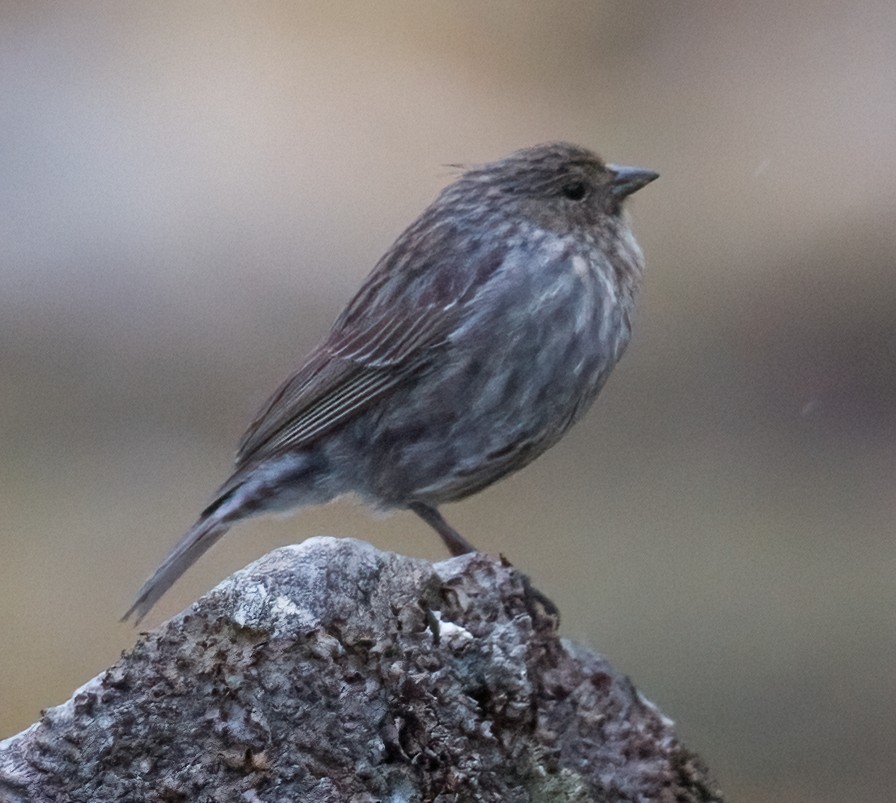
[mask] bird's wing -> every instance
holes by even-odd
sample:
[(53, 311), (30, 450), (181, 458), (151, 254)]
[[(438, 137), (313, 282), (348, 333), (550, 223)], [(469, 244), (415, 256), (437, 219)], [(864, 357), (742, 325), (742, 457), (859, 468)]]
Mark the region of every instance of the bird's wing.
[(358, 413), (383, 396), (421, 363), (428, 349), (438, 345), (456, 317), (448, 311), (426, 308), (413, 320), (405, 320), (397, 316), (385, 317), (378, 327), (366, 333), (369, 339), (353, 336), (341, 342), (333, 335), (313, 352), (299, 370), (286, 381), (265, 404), (241, 440), (237, 457), (238, 467), (290, 449), (301, 448)]
[(421, 270), (410, 270), (406, 265), (385, 263), (378, 266), (337, 321), (326, 340), (311, 353), (305, 363), (269, 398), (240, 442), (236, 462), (238, 469), (273, 455), (304, 446), (368, 408), (425, 363), (464, 317), (469, 301), (503, 263), (503, 250), (499, 248), (472, 256), (476, 264), (475, 270), (456, 270), (453, 265), (430, 263)]

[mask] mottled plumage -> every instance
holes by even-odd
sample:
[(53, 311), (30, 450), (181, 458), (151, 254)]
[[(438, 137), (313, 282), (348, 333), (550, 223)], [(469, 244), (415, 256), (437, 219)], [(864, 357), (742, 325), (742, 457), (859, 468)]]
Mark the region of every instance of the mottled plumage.
[(350, 491), (380, 509), (411, 508), (435, 528), (455, 555), (473, 548), (441, 518), (436, 505), (468, 496), (529, 463), (557, 440), (587, 410), (629, 341), (631, 315), (644, 261), (621, 209), (624, 198), (657, 177), (650, 171), (606, 165), (592, 153), (575, 145), (554, 143), (521, 150), (499, 161), (470, 169), (449, 185), (384, 255), (326, 337), (264, 406), (240, 442), (235, 471), (197, 522), (146, 583), (128, 613), (141, 618), (180, 575), (236, 521), (256, 514), (323, 502)]

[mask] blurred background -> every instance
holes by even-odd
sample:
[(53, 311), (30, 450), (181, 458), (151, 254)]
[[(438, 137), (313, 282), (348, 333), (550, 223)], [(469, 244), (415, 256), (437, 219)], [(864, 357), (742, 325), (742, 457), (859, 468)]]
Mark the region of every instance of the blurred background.
[[(896, 280), (896, 10), (891, 1), (725, 4), (697, 2), (374, 3), (4, 3), (0, 12), (0, 555), (0, 737), (14, 734), (119, 657), (138, 635), (117, 621), (140, 585), (227, 475), (238, 438), (257, 408), (321, 336), (383, 251), (453, 175), (446, 163), (487, 161), (534, 142), (562, 138), (591, 146), (612, 161), (650, 167), (662, 176), (629, 204), (649, 268), (633, 343), (586, 422), (530, 469), (444, 512), (456, 527), (484, 550), (504, 553), (560, 605), (564, 633), (603, 652), (676, 722), (686, 743), (705, 757), (732, 801), (889, 801), (896, 778)], [(249, 561), (280, 545), (324, 533), (364, 538), (383, 548), (434, 559), (445, 557), (435, 534), (409, 513), (374, 519), (348, 502), (239, 527), (176, 586), (146, 623), (153, 627)]]

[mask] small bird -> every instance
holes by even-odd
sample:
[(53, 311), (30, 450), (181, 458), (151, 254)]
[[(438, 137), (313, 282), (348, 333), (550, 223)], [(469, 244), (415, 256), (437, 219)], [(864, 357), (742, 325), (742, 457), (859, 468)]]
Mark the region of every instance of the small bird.
[(548, 143), (520, 150), (500, 160), (465, 170), (410, 226), (379, 261), (325, 338), (263, 406), (239, 444), (234, 471), (196, 522), (146, 582), (125, 616), (139, 622), (172, 584), (236, 522), (258, 514), (291, 510), (351, 493), (379, 510), (410, 509), (436, 530), (453, 556), (476, 550), (444, 520), (437, 506), (469, 496), (524, 466), (553, 445), (590, 406), (630, 340), (632, 312), (643, 269), (643, 258), (623, 211), (624, 199), (659, 176), (650, 170), (607, 164), (587, 149), (569, 143)]

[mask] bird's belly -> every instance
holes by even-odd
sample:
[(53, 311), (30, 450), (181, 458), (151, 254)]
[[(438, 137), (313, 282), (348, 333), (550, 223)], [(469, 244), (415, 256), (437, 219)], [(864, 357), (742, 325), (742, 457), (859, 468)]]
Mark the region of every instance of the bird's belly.
[(434, 504), (462, 498), (525, 466), (557, 441), (590, 406), (628, 340), (628, 323), (620, 304), (606, 304), (601, 298), (576, 296), (547, 303), (524, 319), (510, 314), (490, 322), (487, 335), (473, 327), (435, 359), (427, 371), (392, 396), (359, 436), (367, 443), (358, 445), (365, 455), (365, 474), (374, 481), (366, 496), (385, 506), (399, 506), (413, 499)]

